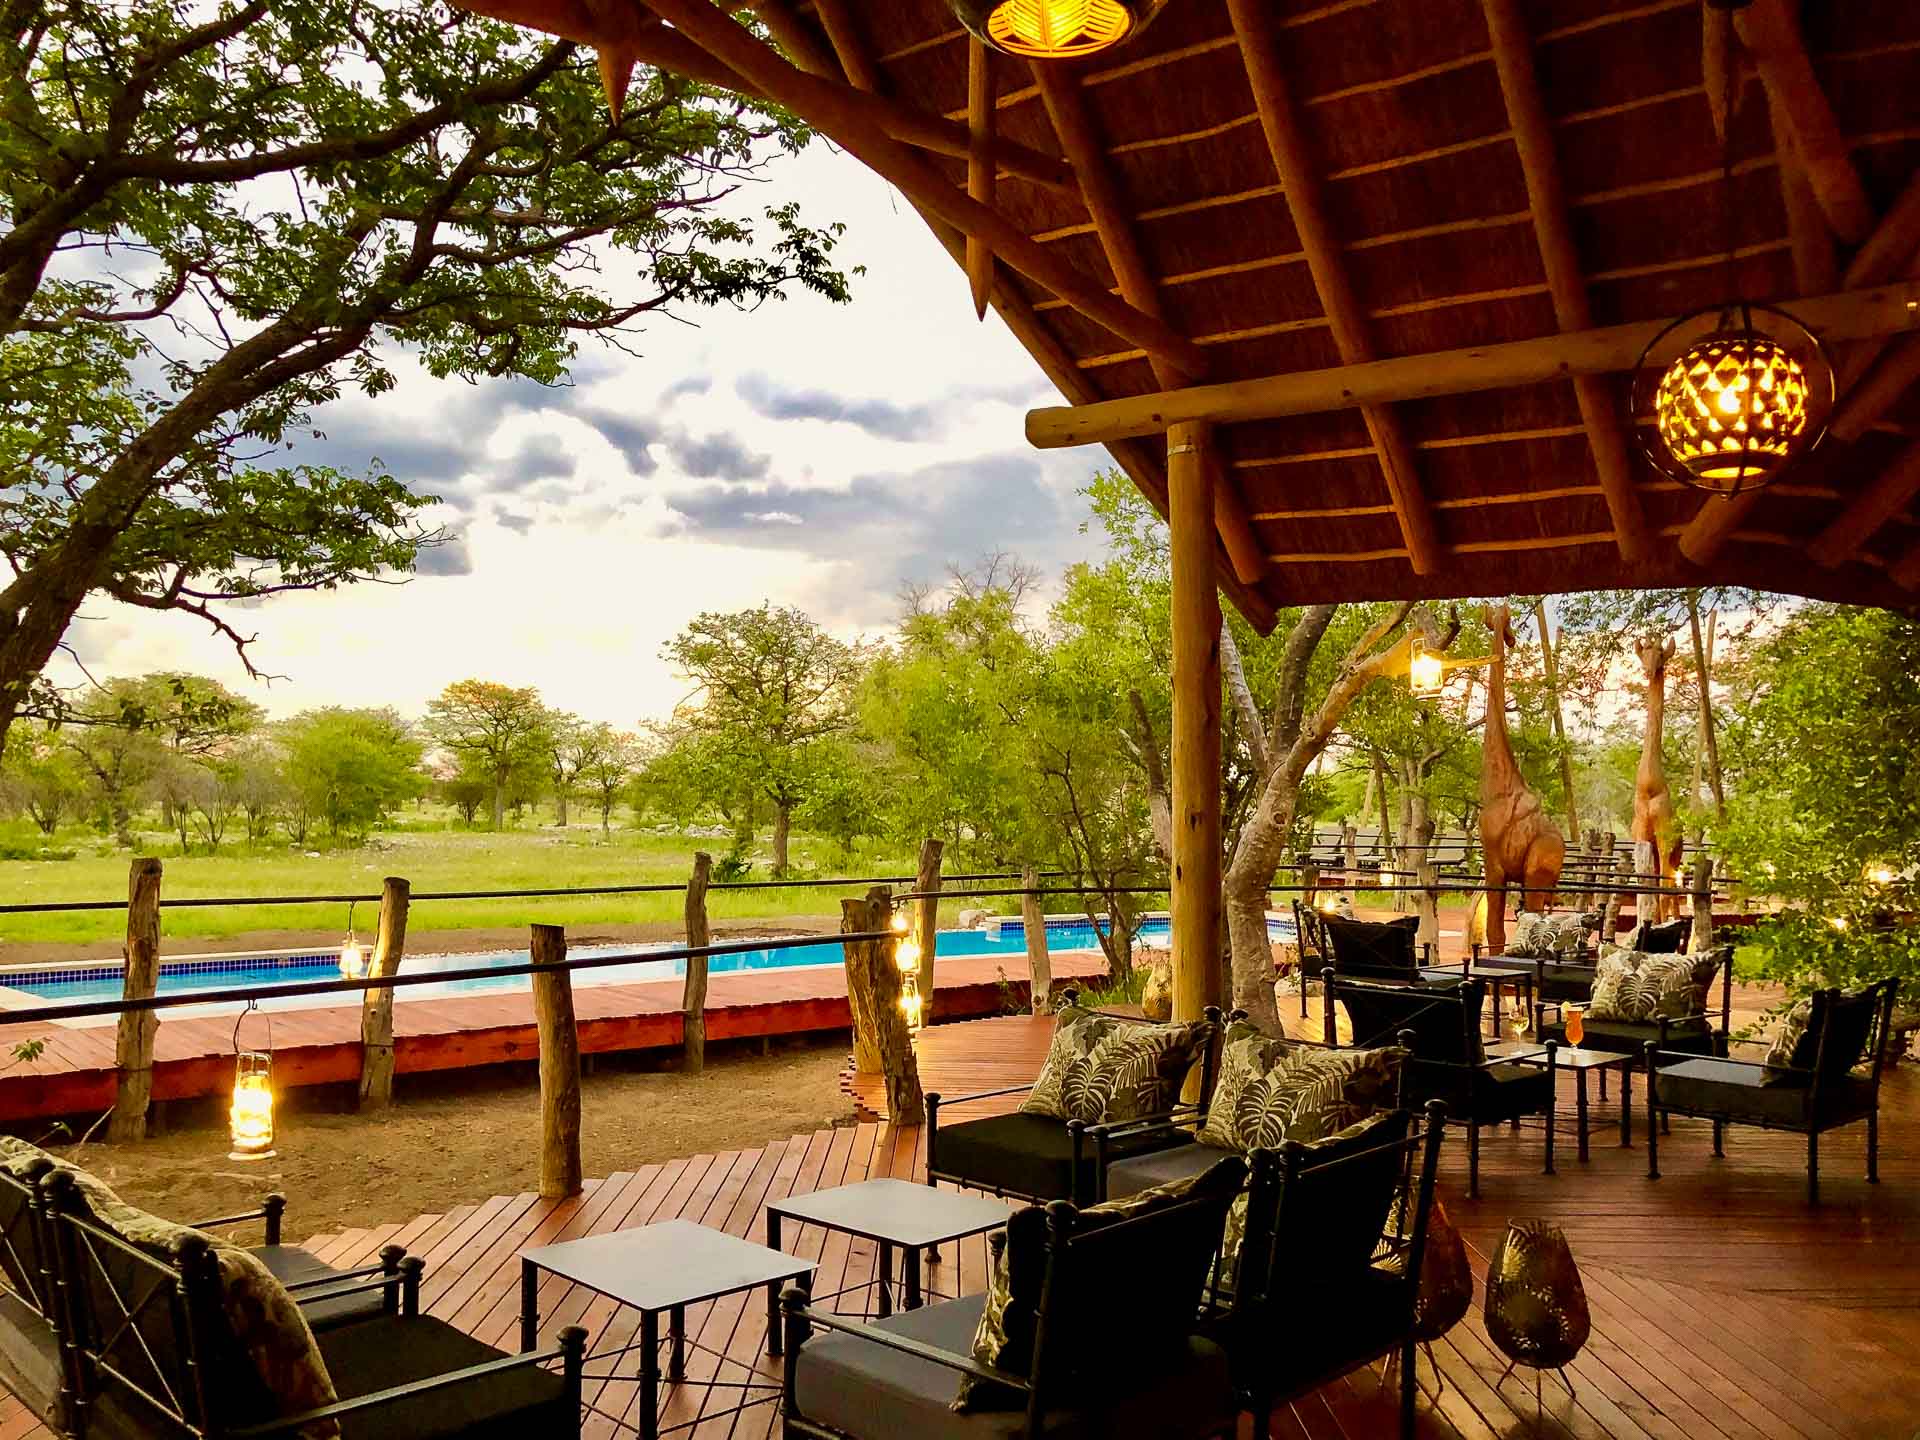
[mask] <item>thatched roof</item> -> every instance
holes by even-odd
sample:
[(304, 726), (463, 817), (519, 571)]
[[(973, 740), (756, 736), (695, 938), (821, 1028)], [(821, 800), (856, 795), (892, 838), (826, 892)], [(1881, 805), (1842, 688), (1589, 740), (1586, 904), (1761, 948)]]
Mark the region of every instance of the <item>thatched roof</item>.
[[(1075, 405), (1668, 318), (1718, 299), (1724, 282), (1721, 150), (1702, 59), (1714, 15), (1690, 0), (1175, 0), (1142, 38), (1084, 63), (1045, 69), (997, 53), (989, 59), (1000, 174), (989, 204), (1041, 257), (995, 237), (994, 302)], [(1765, 494), (1728, 503), (1659, 477), (1638, 453), (1623, 374), (1526, 384), (1218, 425), (1228, 591), (1254, 619), (1298, 601), (1735, 583), (1843, 600), (1908, 605), (1920, 594), (1920, 455), (1919, 334), (1840, 344), (1841, 430)], [(1907, 0), (1810, 3), (1799, 29), (1785, 0), (1758, 0), (1738, 17), (1731, 136), (1738, 280), (1747, 295), (1781, 302), (1920, 277), (1920, 5)], [(729, 53), (721, 65), (794, 106), (926, 204), (930, 177), (964, 192), (969, 112), (969, 39), (941, 0), (757, 0), (750, 8), (797, 63), (833, 83), (787, 93), (789, 78)], [(636, 0), (488, 0), (477, 8), (604, 38), (615, 6), (622, 54), (644, 56), (659, 42), (717, 48), (685, 10), (713, 0), (658, 0), (651, 7), (679, 29), (661, 33)], [(1166, 447), (1154, 435), (1113, 444), (1141, 488), (1165, 505)], [(1116, 335), (1111, 314), (1088, 317), (1108, 289), (1165, 326)], [(1049, 170), (1040, 157), (1068, 162), (1070, 183), (1042, 183)], [(960, 259), (958, 234), (941, 219), (934, 228)], [(1071, 269), (1034, 281), (1042, 260)]]

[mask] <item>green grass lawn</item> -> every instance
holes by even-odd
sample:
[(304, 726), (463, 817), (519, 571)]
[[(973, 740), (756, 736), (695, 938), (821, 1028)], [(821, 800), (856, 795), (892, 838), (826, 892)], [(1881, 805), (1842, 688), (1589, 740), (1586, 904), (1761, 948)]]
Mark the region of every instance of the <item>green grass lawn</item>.
[[(377, 833), (367, 847), (308, 852), (281, 846), (250, 851), (243, 844), (224, 846), (219, 854), (178, 854), (178, 843), (147, 834), (141, 851), (164, 859), (163, 898), (377, 893), (384, 875), (404, 876), (421, 892), (685, 883), (696, 847), (723, 854), (725, 839), (616, 830), (604, 839), (597, 828), (527, 827), (497, 833), (429, 828)], [(679, 889), (656, 894), (537, 898), (490, 901), (415, 901), (408, 922), (413, 931), (452, 930), (544, 922), (571, 925), (679, 921), (684, 911)], [(126, 895), (129, 857), (90, 832), (76, 830), (55, 838), (55, 849), (74, 852), (71, 860), (0, 860), (0, 904), (120, 899)], [(282, 929), (345, 930), (347, 906), (326, 904), (167, 909), (163, 926), (169, 941)], [(708, 912), (715, 922), (775, 916), (836, 915), (845, 889), (785, 887), (712, 894)], [(0, 940), (86, 942), (116, 940), (124, 935), (124, 913), (115, 911), (0, 916)], [(799, 876), (911, 875), (911, 857), (869, 853), (849, 860), (827, 841), (796, 834), (791, 858)], [(17, 822), (0, 828), (0, 841), (31, 850), (38, 836)], [(353, 919), (364, 938), (373, 928), (377, 907), (362, 903)], [(761, 857), (747, 879), (766, 879), (767, 864)]]

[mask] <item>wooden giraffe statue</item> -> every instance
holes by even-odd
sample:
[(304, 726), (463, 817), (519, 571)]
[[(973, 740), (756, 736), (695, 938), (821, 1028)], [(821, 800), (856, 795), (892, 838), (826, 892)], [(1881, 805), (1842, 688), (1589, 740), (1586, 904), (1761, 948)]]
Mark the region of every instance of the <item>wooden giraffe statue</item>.
[[(1634, 646), (1645, 673), (1647, 717), (1642, 752), (1636, 776), (1631, 834), (1636, 846), (1636, 867), (1644, 876), (1657, 874), (1664, 883), (1672, 884), (1683, 857), (1684, 842), (1676, 819), (1663, 759), (1664, 693), (1667, 664), (1675, 653), (1675, 641), (1644, 638)], [(1679, 914), (1679, 897), (1670, 895), (1653, 896), (1645, 908), (1636, 900), (1636, 913), (1658, 921), (1674, 918)]]
[(1480, 827), (1487, 898), (1486, 939), (1489, 951), (1500, 954), (1505, 944), (1505, 887), (1510, 881), (1522, 884), (1522, 908), (1539, 912), (1551, 904), (1564, 862), (1565, 841), (1537, 795), (1528, 789), (1513, 756), (1506, 725), (1505, 663), (1507, 647), (1515, 644), (1507, 605), (1487, 608), (1484, 618), (1492, 637), (1483, 746)]

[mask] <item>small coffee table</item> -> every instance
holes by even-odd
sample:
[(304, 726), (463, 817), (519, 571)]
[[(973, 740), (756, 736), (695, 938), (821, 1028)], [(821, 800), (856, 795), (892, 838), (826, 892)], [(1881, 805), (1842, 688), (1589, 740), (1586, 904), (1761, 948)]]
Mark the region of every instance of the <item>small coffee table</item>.
[(1486, 984), (1492, 1002), (1489, 1035), (1497, 1038), (1500, 1032), (1501, 1000), (1503, 987), (1510, 987), (1523, 1006), (1523, 1012), (1531, 1019), (1535, 976), (1531, 971), (1519, 971), (1493, 966), (1468, 965), (1465, 969), (1466, 978), (1479, 980)]
[[(540, 1271), (557, 1275), (640, 1313), (640, 1339), (637, 1343), (589, 1354), (589, 1361), (615, 1360), (634, 1349), (640, 1351), (638, 1426), (586, 1405), (621, 1429), (636, 1429), (643, 1440), (659, 1437), (659, 1316), (669, 1316), (668, 1380), (674, 1384), (686, 1378), (685, 1351), (690, 1347), (752, 1373), (751, 1367), (685, 1337), (685, 1307), (767, 1285), (774, 1294), (787, 1282), (812, 1273), (817, 1265), (683, 1219), (526, 1250), (521, 1255), (521, 1343), (523, 1352), (535, 1349), (538, 1341), (538, 1291)], [(721, 1381), (716, 1377), (707, 1386), (740, 1390), (741, 1403), (670, 1429), (687, 1429), (706, 1420), (778, 1401), (780, 1386), (763, 1383)], [(589, 1379), (626, 1379), (608, 1372)]]
[[(1621, 1075), (1620, 1142), (1623, 1147), (1632, 1145), (1632, 1078), (1634, 1062), (1639, 1058), (1630, 1052), (1618, 1052), (1559, 1045), (1554, 1053), (1555, 1069), (1569, 1071), (1575, 1075), (1578, 1137), (1578, 1159), (1583, 1162), (1589, 1159), (1587, 1074), (1591, 1071), (1603, 1072), (1610, 1068), (1618, 1069)], [(1546, 1065), (1545, 1045), (1536, 1042), (1516, 1040), (1490, 1044), (1485, 1047), (1488, 1056), (1525, 1064)]]
[[(921, 1257), (925, 1249), (1004, 1227), (1014, 1208), (996, 1199), (897, 1179), (876, 1179), (768, 1203), (766, 1220), (768, 1246), (777, 1250), (782, 1242), (782, 1221), (790, 1220), (874, 1241), (879, 1246), (877, 1313), (882, 1319), (892, 1313), (892, 1267), (895, 1248), (903, 1252), (903, 1309), (917, 1308), (922, 1302)], [(769, 1353), (778, 1354), (779, 1319), (777, 1287), (769, 1287)], [(837, 1294), (865, 1286), (848, 1286)], [(815, 1300), (834, 1298), (823, 1294)]]

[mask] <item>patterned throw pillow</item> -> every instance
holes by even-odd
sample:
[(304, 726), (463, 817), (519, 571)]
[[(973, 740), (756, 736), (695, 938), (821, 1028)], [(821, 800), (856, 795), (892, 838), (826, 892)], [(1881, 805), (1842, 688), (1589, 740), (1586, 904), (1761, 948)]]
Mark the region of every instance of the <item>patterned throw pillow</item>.
[(1038, 1079), (1019, 1109), (1021, 1113), (1044, 1115), (1063, 1120), (1069, 1118), (1065, 1108), (1062, 1090), (1069, 1067), (1077, 1060), (1092, 1052), (1100, 1042), (1125, 1023), (1113, 1017), (1102, 1015), (1086, 1007), (1070, 1003), (1058, 1009), (1050, 1046)]
[(1652, 1023), (1662, 1018), (1675, 1020), (1704, 1012), (1707, 990), (1720, 963), (1720, 951), (1694, 955), (1670, 955), (1618, 950), (1602, 956), (1598, 964), (1587, 1018), (1627, 1023)]
[(1305, 1143), (1319, 1140), (1396, 1103), (1399, 1073), (1407, 1052), (1395, 1046), (1366, 1050), (1325, 1050), (1300, 1047), (1282, 1056), (1264, 1075), (1249, 1079), (1238, 1087), (1228, 1111), (1217, 1088), (1202, 1134), (1203, 1141), (1246, 1152), (1257, 1147), (1275, 1147), (1287, 1139)]
[(1293, 1049), (1286, 1040), (1269, 1036), (1245, 1019), (1237, 1019), (1228, 1024), (1223, 1040), (1218, 1072), (1198, 1141), (1222, 1149), (1240, 1149), (1236, 1114), (1242, 1095), (1250, 1085), (1261, 1082)]
[(1516, 918), (1503, 955), (1516, 958), (1535, 959), (1549, 958), (1553, 954), (1558, 931), (1554, 918), (1535, 912), (1522, 912)]
[(1106, 1023), (1105, 1029), (1079, 1021), (1058, 1027), (1042, 1075), (1020, 1110), (1089, 1124), (1118, 1122), (1167, 1113), (1176, 1102), (1189, 1068), (1211, 1039), (1212, 1025), (1205, 1021), (1159, 1025), (1140, 1024), (1082, 1012)]
[[(977, 1362), (1016, 1375), (1026, 1376), (1031, 1367), (1041, 1292), (1045, 1276), (1048, 1217), (1045, 1208), (1030, 1205), (1012, 1215), (1005, 1231), (988, 1236), (992, 1276), (970, 1353)], [(1196, 1175), (1080, 1210), (1076, 1230), (1130, 1218), (1193, 1197), (1243, 1191), (1247, 1167), (1238, 1157), (1227, 1157)], [(951, 1409), (963, 1413), (1024, 1406), (1026, 1396), (1008, 1386), (964, 1375)]]
[(1802, 999), (1789, 1008), (1765, 1057), (1767, 1066), (1786, 1068), (1811, 1068), (1815, 1057), (1812, 1052), (1801, 1058), (1799, 1053), (1804, 1044), (1811, 1017), (1811, 999)]

